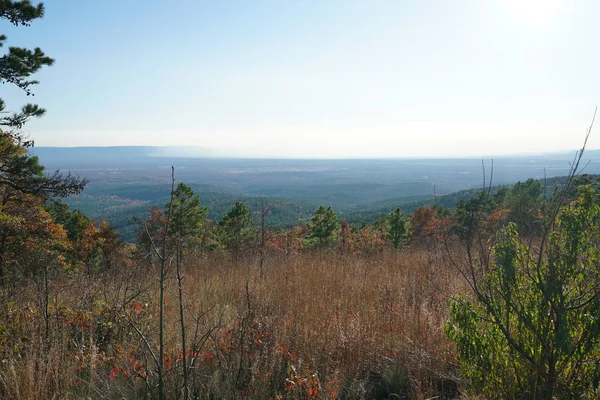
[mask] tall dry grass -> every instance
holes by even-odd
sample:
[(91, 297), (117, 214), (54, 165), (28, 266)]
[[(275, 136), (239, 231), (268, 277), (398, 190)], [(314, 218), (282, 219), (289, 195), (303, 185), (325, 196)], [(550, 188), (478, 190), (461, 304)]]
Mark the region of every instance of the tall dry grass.
[[(449, 344), (442, 332), (448, 313), (447, 295), (464, 291), (463, 281), (445, 260), (441, 250), (413, 247), (397, 252), (386, 252), (368, 257), (321, 253), (302, 253), (291, 256), (269, 254), (261, 272), (255, 259), (249, 258), (236, 264), (211, 255), (188, 256), (184, 261), (185, 324), (188, 337), (186, 359), (191, 363), (190, 390), (198, 398), (332, 398), (355, 399), (457, 397), (456, 370)], [(101, 274), (64, 277), (51, 283), (51, 302), (46, 314), (39, 300), (39, 286), (34, 285), (5, 300), (10, 302), (13, 311), (2, 310), (0, 338), (2, 357), (0, 368), (0, 393), (3, 398), (28, 399), (65, 398), (152, 398), (156, 393), (156, 374), (151, 352), (157, 350), (158, 271), (141, 260), (135, 265)], [(166, 333), (168, 398), (182, 398), (182, 358), (176, 282), (172, 265), (168, 279)], [(49, 316), (48, 333), (44, 314)]]

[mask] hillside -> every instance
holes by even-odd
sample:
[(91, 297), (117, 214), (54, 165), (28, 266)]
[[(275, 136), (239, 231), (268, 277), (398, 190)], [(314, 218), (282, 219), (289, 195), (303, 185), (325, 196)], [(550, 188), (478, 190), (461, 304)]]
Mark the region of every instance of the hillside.
[[(360, 184), (318, 185), (296, 187), (274, 185), (266, 186), (260, 190), (242, 192), (220, 186), (201, 184), (190, 184), (194, 191), (200, 195), (202, 204), (208, 207), (208, 217), (219, 221), (223, 214), (227, 212), (235, 202), (244, 201), (252, 212), (257, 212), (264, 207), (269, 207), (268, 225), (275, 229), (286, 229), (305, 223), (313, 214), (318, 205), (331, 205), (341, 218), (354, 226), (362, 226), (373, 223), (399, 206), (405, 213), (410, 213), (421, 206), (437, 204), (447, 208), (453, 209), (459, 201), (468, 199), (480, 191), (480, 188), (462, 190), (446, 194), (441, 194), (434, 198), (429, 183), (409, 183), (389, 185), (369, 183)], [(119, 231), (127, 241), (134, 241), (135, 219), (143, 219), (149, 207), (161, 207), (169, 200), (168, 186), (149, 183), (131, 184), (126, 185), (107, 184), (103, 185), (92, 185), (81, 194), (64, 200), (67, 204), (94, 219), (105, 219)], [(565, 177), (554, 177), (539, 181), (546, 186), (548, 196), (564, 182)], [(497, 185), (490, 188), (492, 193), (503, 187), (508, 187), (512, 185)], [(399, 193), (414, 193), (407, 195), (394, 197)]]

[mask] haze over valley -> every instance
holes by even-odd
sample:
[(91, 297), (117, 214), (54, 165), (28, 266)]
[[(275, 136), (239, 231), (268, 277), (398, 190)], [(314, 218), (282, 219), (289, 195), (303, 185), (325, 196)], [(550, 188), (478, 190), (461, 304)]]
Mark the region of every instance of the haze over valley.
[[(149, 207), (161, 205), (168, 201), (171, 176), (171, 165), (175, 168), (176, 179), (189, 185), (200, 195), (203, 203), (209, 206), (209, 217), (219, 220), (235, 201), (246, 201), (255, 212), (265, 204), (271, 204), (275, 214), (268, 223), (278, 228), (287, 228), (306, 222), (318, 205), (331, 205), (342, 218), (357, 226), (374, 222), (398, 206), (408, 213), (425, 204), (435, 204), (435, 195), (441, 196), (468, 189), (481, 188), (483, 181), (482, 159), (473, 158), (367, 159), (274, 159), (217, 157), (218, 151), (202, 148), (184, 147), (122, 146), (116, 147), (57, 148), (36, 147), (32, 150), (49, 169), (58, 168), (90, 179), (86, 189), (79, 195), (69, 197), (66, 202), (92, 218), (101, 219), (105, 218), (122, 232), (128, 240), (133, 240), (134, 219), (143, 217)], [(567, 175), (575, 153), (575, 151), (548, 154), (508, 155), (483, 160), (486, 175), (493, 171), (492, 184), (505, 185), (529, 179), (540, 179)], [(600, 151), (588, 151), (585, 156), (585, 173), (600, 174)]]

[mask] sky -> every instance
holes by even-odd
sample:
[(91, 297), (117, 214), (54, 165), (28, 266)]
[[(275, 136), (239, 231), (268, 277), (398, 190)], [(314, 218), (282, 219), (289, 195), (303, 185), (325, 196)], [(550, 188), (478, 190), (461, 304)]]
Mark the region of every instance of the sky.
[[(600, 103), (600, 2), (593, 0), (445, 0), (419, 1), (397, 0), (210, 0), (45, 0), (46, 16), (29, 27), (14, 27), (3, 21), (0, 33), (8, 35), (7, 46), (40, 47), (57, 62), (34, 75), (40, 82), (32, 99), (10, 85), (3, 85), (1, 94), (10, 109), (16, 109), (31, 100), (48, 109), (45, 117), (28, 123), (26, 130), (38, 146), (200, 146), (219, 150), (223, 155), (253, 157), (347, 158), (380, 157), (480, 157), (507, 154), (572, 150), (580, 147), (596, 106)], [(600, 125), (590, 138), (589, 149), (600, 149)]]

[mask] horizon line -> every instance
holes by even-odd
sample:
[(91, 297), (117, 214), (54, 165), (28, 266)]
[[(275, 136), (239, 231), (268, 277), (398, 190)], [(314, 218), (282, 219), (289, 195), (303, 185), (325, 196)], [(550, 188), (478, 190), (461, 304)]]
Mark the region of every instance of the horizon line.
[[(183, 154), (177, 155), (156, 155), (148, 154), (147, 158), (178, 158), (201, 159), (230, 159), (297, 160), (406, 160), (417, 159), (421, 160), (426, 159), (486, 159), (533, 156), (556, 155), (566, 155), (580, 151), (582, 149), (565, 149), (565, 150), (530, 152), (491, 154), (477, 156), (471, 155), (409, 156), (341, 156), (322, 157), (300, 156), (263, 156), (241, 155), (237, 156), (233, 155), (205, 154), (195, 156)], [(96, 146), (92, 145), (88, 146), (45, 146), (35, 146), (31, 149), (35, 154), (35, 149), (99, 149), (122, 148), (174, 149), (187, 149), (185, 150), (199, 149), (212, 152), (220, 152), (224, 149), (205, 147), (196, 145), (192, 146), (178, 145), (110, 145)], [(584, 153), (591, 152), (600, 151), (600, 149), (586, 149)]]

